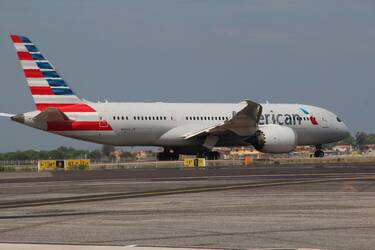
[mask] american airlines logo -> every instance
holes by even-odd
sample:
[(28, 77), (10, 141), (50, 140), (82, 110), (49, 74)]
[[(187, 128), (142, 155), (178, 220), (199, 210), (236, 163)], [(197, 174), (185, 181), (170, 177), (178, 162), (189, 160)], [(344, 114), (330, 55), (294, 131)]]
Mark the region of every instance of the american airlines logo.
[(299, 109), (304, 113), (304, 114), (309, 115), (310, 119), (309, 119), (313, 125), (318, 125), (318, 123), (316, 119), (317, 118), (310, 114), (309, 113), (306, 109), (302, 108)]
[[(259, 123), (261, 125), (271, 124), (286, 125), (300, 125), (302, 124), (302, 120), (306, 120), (306, 116), (305, 119), (298, 114), (283, 114), (265, 113), (260, 116)], [(300, 109), (304, 114), (308, 116), (307, 120), (308, 120), (314, 125), (319, 125), (316, 118), (307, 111), (306, 109), (300, 108)]]

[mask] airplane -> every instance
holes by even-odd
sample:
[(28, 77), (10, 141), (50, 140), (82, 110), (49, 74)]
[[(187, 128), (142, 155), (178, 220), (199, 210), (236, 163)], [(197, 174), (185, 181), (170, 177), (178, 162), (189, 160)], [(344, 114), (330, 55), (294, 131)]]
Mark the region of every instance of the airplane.
[(0, 113), (0, 116), (7, 117), (16, 122), (38, 129), (63, 136), (96, 143), (118, 146), (154, 146), (163, 147), (164, 151), (157, 155), (158, 160), (178, 160), (180, 154), (193, 155), (210, 159), (216, 159), (221, 156), (217, 151), (213, 151), (214, 147), (252, 146), (257, 150), (266, 153), (290, 153), (299, 145), (315, 145), (314, 157), (323, 157), (322, 144), (336, 142), (350, 135), (347, 127), (337, 115), (326, 109), (310, 105), (296, 104), (259, 103), (249, 100), (245, 100), (238, 103), (198, 103), (126, 102), (122, 103), (112, 102), (91, 102), (77, 95), (57, 72), (55, 68), (27, 37), (19, 35), (10, 35), (36, 106), (36, 110), (20, 114)]

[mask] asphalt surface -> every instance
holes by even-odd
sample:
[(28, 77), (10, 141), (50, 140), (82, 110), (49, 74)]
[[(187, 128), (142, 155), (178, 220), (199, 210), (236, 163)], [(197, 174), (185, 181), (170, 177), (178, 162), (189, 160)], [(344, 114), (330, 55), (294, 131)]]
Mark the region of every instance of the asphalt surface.
[(155, 170), (147, 169), (41, 173), (0, 173), (0, 242), (107, 245), (130, 245), (242, 249), (265, 248), (284, 248), (288, 249), (305, 248), (328, 249), (375, 249), (375, 166), (296, 166), (290, 167), (276, 166), (269, 167), (229, 168), (198, 170), (160, 169)]

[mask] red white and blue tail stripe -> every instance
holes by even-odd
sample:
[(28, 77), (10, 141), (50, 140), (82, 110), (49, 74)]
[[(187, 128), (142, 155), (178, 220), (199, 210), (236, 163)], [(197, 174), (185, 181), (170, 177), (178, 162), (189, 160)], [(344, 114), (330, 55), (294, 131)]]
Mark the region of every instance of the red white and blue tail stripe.
[(77, 96), (69, 86), (57, 72), (53, 65), (49, 62), (45, 56), (40, 53), (36, 46), (32, 43), (30, 39), (24, 36), (16, 35), (11, 35), (11, 38), (15, 47), (29, 87), (37, 109), (42, 111), (49, 107), (57, 107), (66, 112), (93, 112), (92, 108), (87, 105), (83, 104), (82, 99)]
[(46, 120), (47, 126), (46, 130), (59, 133), (69, 136), (73, 136), (72, 132), (83, 131), (89, 132), (92, 131), (112, 131), (112, 128), (106, 120), (99, 117), (99, 113), (86, 101), (77, 96), (70, 87), (57, 72), (55, 68), (47, 59), (27, 37), (18, 35), (10, 35), (15, 47), (25, 76), (32, 95), (37, 109), (43, 113), (53, 113), (57, 114), (60, 112), (69, 119), (65, 120)]

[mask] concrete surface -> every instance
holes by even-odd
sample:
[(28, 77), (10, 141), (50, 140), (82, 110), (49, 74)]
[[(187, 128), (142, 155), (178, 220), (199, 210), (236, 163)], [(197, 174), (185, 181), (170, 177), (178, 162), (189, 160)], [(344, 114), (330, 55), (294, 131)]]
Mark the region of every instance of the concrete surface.
[[(41, 244), (0, 244), (0, 249), (5, 250), (68, 250), (124, 250), (216, 250), (211, 248), (210, 249), (200, 248), (180, 248), (158, 247), (142, 247), (134, 245), (124, 246), (100, 246), (78, 245), (63, 245)], [(300, 248), (294, 250), (321, 250), (319, 249), (312, 249)], [(252, 249), (255, 250), (261, 250), (259, 249)]]
[[(338, 181), (292, 185), (237, 189), (213, 192), (185, 193), (171, 195), (120, 199), (4, 209), (0, 209), (0, 242), (13, 243), (83, 244), (87, 245), (116, 246), (136, 245), (142, 247), (181, 247), (231, 249), (296, 249), (300, 248), (321, 249), (374, 249), (375, 243), (375, 179), (354, 179), (343, 181)], [(352, 166), (342, 167), (324, 166), (306, 167), (288, 167), (230, 170), (194, 171), (182, 171), (174, 170), (133, 172), (129, 170), (63, 174), (59, 174), (37, 178), (21, 178), (0, 179), (0, 205), (5, 202), (21, 202), (56, 197), (71, 197), (90, 194), (104, 194), (122, 192), (141, 192), (145, 191), (247, 183), (270, 183), (284, 181), (306, 180), (345, 177), (374, 177), (375, 166)]]

